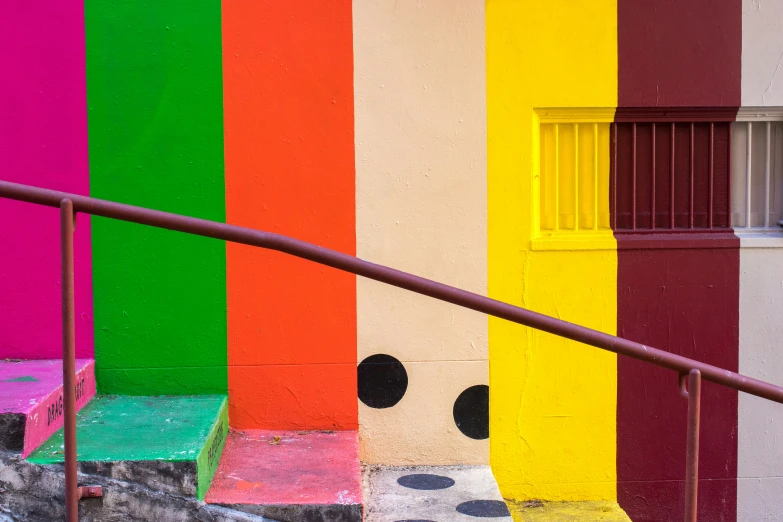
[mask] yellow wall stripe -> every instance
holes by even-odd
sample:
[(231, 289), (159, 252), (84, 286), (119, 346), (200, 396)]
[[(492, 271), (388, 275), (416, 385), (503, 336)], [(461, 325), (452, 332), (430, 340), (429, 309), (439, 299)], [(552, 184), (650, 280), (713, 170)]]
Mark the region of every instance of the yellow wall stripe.
[[(558, 121), (603, 125), (598, 133), (606, 133), (617, 102), (617, 6), (615, 0), (487, 0), (488, 196), (488, 284), (490, 296), (609, 333), (616, 334), (617, 254), (612, 232), (603, 226), (592, 227), (589, 203), (578, 212), (580, 224), (575, 227), (574, 208), (569, 222), (567, 209), (557, 215), (573, 229), (556, 235), (542, 227), (540, 196), (540, 119), (548, 107), (556, 109)], [(498, 320), (490, 319), (491, 461), (504, 496), (519, 499), (581, 500), (616, 499), (616, 357), (612, 354)], [(603, 134), (595, 144), (578, 130), (578, 139), (589, 141), (569, 147), (586, 147), (585, 157), (571, 162), (570, 178), (558, 181), (558, 197), (566, 209), (566, 197), (576, 206), (590, 199), (589, 184), (599, 184), (601, 206), (608, 189), (608, 143)], [(598, 162), (596, 178), (583, 173), (574, 176), (575, 164), (582, 170)], [(604, 108), (586, 115), (583, 108)]]

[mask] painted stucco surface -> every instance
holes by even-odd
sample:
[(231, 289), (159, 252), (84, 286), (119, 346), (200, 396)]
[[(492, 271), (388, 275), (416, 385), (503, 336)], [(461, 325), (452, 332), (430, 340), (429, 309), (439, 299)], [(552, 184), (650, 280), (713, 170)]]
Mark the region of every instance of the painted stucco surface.
[[(220, 4), (207, 0), (185, 3), (174, 0), (155, 2), (154, 8), (132, 1), (87, 0), (85, 6), (87, 41), (87, 67), (91, 196), (224, 222), (222, 94)], [(104, 393), (145, 395), (154, 394), (224, 393), (227, 387), (226, 350), (225, 244), (219, 241), (95, 217), (93, 227), (95, 323), (98, 388)]]
[[(651, 129), (632, 127), (631, 132), (640, 145), (633, 145), (625, 123), (618, 140), (616, 231), (618, 253), (617, 300), (617, 335), (733, 371), (737, 371), (738, 341), (739, 242), (727, 226), (728, 133), (725, 125), (715, 124), (713, 144), (708, 126), (691, 126), (692, 118), (658, 107), (691, 107), (706, 120), (732, 120), (740, 100), (741, 74), (741, 0), (679, 2), (668, 0), (618, 0), (618, 101), (617, 121), (676, 121), (673, 152), (664, 142), (671, 134), (655, 131), (661, 145), (656, 150), (656, 226), (671, 226), (662, 209), (674, 210), (674, 225), (690, 235), (678, 240), (650, 229), (650, 187), (645, 181), (652, 178)], [(634, 521), (668, 520), (681, 517), (684, 508), (685, 424), (687, 405), (673, 385), (670, 371), (627, 358), (617, 360), (617, 494), (620, 505)], [(707, 521), (733, 520), (736, 516), (737, 422), (737, 393), (724, 387), (704, 386), (702, 398), (702, 424), (699, 496), (700, 517)], [(709, 182), (713, 181), (713, 225), (723, 230), (708, 230)], [(662, 196), (670, 187), (659, 183), (669, 177), (674, 180), (673, 202)], [(632, 214), (638, 217), (637, 230), (633, 230)], [(629, 211), (625, 220), (619, 210)]]
[[(780, 320), (780, 311), (783, 306), (783, 239), (766, 237), (755, 239), (741, 239), (740, 262), (739, 339), (739, 373), (783, 386), (783, 326)], [(744, 394), (739, 394), (739, 416), (737, 502), (738, 521), (779, 520), (783, 518), (783, 507), (780, 496), (782, 484), (783, 456), (779, 449), (779, 442), (783, 436), (783, 429), (780, 424), (780, 405)]]
[(777, 0), (742, 0), (742, 79), (741, 83), (742, 93), (741, 98), (743, 106), (783, 106), (783, 34), (780, 30), (780, 23), (783, 18), (783, 3)]
[[(0, 4), (0, 67), (3, 77), (0, 87), (0, 157), (2, 161), (0, 179), (86, 195), (89, 191), (85, 70), (84, 11), (82, 5), (54, 1), (32, 2), (13, 1)], [(46, 359), (59, 357), (62, 353), (61, 316), (59, 210), (0, 198), (0, 257), (0, 358)], [(76, 352), (78, 357), (92, 357), (93, 349), (90, 217), (80, 216), (74, 239), (75, 275)]]
[[(693, 249), (677, 248), (676, 240), (652, 239), (651, 246), (634, 249), (632, 240), (618, 236), (618, 336), (737, 372), (739, 261), (739, 240), (729, 233), (723, 245), (716, 248), (707, 237), (691, 238)], [(684, 483), (687, 406), (676, 385), (676, 376), (671, 371), (628, 358), (619, 358), (618, 363), (617, 447), (618, 502), (633, 520), (650, 521), (678, 519), (684, 509)], [(736, 518), (737, 424), (737, 392), (721, 386), (703, 385), (701, 404), (699, 495), (701, 516), (710, 521), (727, 521)]]
[[(482, 294), (486, 294), (486, 148), (484, 6), (476, 1), (431, 2), (374, 0), (354, 2), (354, 24), (357, 256)], [(471, 439), (458, 430), (451, 413), (456, 399), (469, 386), (487, 384), (487, 318), (483, 315), (362, 278), (357, 281), (358, 360), (377, 354), (388, 354), (401, 361), (408, 374), (408, 389), (400, 402), (389, 409), (374, 409), (359, 403), (363, 461), (391, 464), (487, 463), (489, 441)]]
[[(783, 106), (783, 6), (776, 0), (527, 0), (260, 2), (249, 0), (139, 3), (87, 0), (83, 7), (9, 2), (0, 8), (0, 64), (11, 80), (0, 86), (1, 178), (278, 232), (731, 369), (779, 384), (783, 335), (776, 313), (782, 305), (780, 238), (744, 238), (725, 247), (681, 248), (650, 237), (633, 247), (608, 231), (609, 121), (621, 121), (617, 167), (653, 180), (649, 142), (630, 152), (632, 118), (665, 107), (696, 107), (706, 119), (716, 107)], [(233, 427), (255, 429), (360, 429), (362, 460), (386, 465), (492, 463), (504, 495), (515, 499), (620, 500), (635, 520), (678, 518), (683, 498), (684, 404), (670, 373), (613, 355), (284, 255), (97, 218), (79, 217), (76, 234), (77, 355), (92, 356), (95, 333), (98, 384), (103, 392), (126, 394), (226, 393)], [(701, 497), (703, 518), (720, 520), (743, 520), (781, 519), (778, 405), (713, 387), (704, 390)], [(60, 357), (58, 213), (54, 210), (0, 200), (0, 357)], [(392, 407), (372, 408), (357, 400), (357, 363), (378, 353), (394, 356), (406, 370), (405, 394)], [(591, 199), (586, 186), (552, 174), (592, 168), (569, 136), (578, 121), (581, 145), (591, 147), (590, 129), (600, 124), (601, 144), (595, 148), (599, 228), (561, 235), (574, 218), (554, 201)], [(490, 386), (491, 439), (470, 439), (457, 427), (452, 409), (460, 392), (483, 383)], [(621, 175), (620, 204), (649, 217), (649, 186), (635, 194)], [(679, 122), (676, 164), (685, 173), (691, 161), (687, 117)], [(695, 172), (707, 171), (708, 123), (694, 134)], [(667, 173), (666, 130), (658, 128), (658, 173)], [(724, 150), (727, 122), (713, 130), (715, 150)], [(685, 207), (690, 179), (679, 176), (675, 192)], [(706, 183), (698, 182), (695, 208), (707, 207)], [(554, 143), (554, 119), (559, 126), (559, 157), (543, 142)], [(727, 166), (720, 155), (716, 163), (722, 188)], [(639, 144), (653, 136), (645, 125), (638, 125)], [(744, 163), (741, 146), (734, 152), (734, 168)]]
[[(351, 0), (331, 2), (259, 2), (250, 0), (223, 2), (223, 51), (225, 100), (226, 208), (228, 223), (284, 234), (349, 254), (355, 254), (353, 99)], [(354, 275), (275, 252), (231, 244), (227, 245), (230, 417), (234, 427), (254, 429), (357, 429), (356, 384), (356, 288)]]
[(739, 44), (742, 37), (742, 0), (690, 0), (685, 2), (678, 0), (617, 0), (618, 74), (618, 105), (622, 107), (719, 106), (738, 106), (740, 102), (740, 83), (742, 50)]
[[(536, 165), (537, 131), (534, 109), (549, 107), (599, 107), (613, 109), (617, 101), (616, 1), (520, 2), (490, 0), (487, 4), (488, 192), (489, 296), (613, 334), (616, 328), (616, 255), (613, 238), (598, 234), (584, 242), (576, 241), (565, 251), (531, 251), (535, 207), (531, 197)], [(519, 499), (594, 500), (615, 498), (615, 445), (616, 357), (612, 354), (530, 330), (499, 320), (489, 319), (491, 461), (504, 497)], [(603, 249), (593, 250), (599, 240)]]

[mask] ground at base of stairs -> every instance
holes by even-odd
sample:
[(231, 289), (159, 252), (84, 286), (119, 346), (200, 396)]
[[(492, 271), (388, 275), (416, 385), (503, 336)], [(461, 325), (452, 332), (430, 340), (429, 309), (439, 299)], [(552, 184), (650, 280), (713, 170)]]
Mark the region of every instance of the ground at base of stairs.
[(632, 522), (616, 502), (610, 501), (557, 502), (525, 501), (527, 502), (509, 502), (510, 509), (516, 522)]
[(496, 520), (500, 522), (511, 522), (511, 515), (501, 496), (496, 482), (489, 466), (424, 466), (402, 467), (365, 466), (363, 479), (366, 503), (366, 522), (397, 522), (403, 520), (463, 522), (475, 522), (479, 520)]

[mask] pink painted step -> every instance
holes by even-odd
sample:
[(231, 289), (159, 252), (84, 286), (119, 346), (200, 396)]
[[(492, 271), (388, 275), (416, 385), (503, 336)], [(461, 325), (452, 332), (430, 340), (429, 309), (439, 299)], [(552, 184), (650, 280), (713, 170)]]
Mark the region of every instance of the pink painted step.
[[(21, 452), (24, 459), (42, 443), (63, 426), (63, 405), (62, 360), (44, 360), (14, 361), (0, 360), (0, 448)], [(93, 359), (78, 359), (76, 363), (76, 382), (77, 410), (86, 405), (96, 392), (96, 385)]]
[(210, 489), (205, 499), (207, 503), (218, 504), (242, 511), (288, 522), (298, 522), (318, 519), (362, 522), (363, 507), (357, 431), (316, 432), (246, 430), (229, 432), (224, 450)]

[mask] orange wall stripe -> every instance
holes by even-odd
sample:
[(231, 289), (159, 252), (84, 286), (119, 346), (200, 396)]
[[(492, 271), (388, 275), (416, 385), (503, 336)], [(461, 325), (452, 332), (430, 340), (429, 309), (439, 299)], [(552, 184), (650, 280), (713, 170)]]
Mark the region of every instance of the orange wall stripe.
[[(355, 198), (352, 19), (350, 0), (322, 2), (259, 2), (255, 0), (223, 1), (223, 36), (226, 215), (229, 223), (285, 234), (355, 255)], [(295, 429), (357, 429), (356, 356), (356, 277), (278, 253), (229, 244), (227, 250), (228, 349), (230, 416), (231, 425), (240, 428)]]

